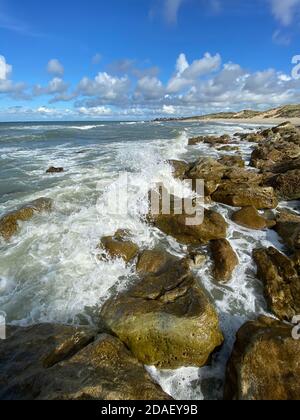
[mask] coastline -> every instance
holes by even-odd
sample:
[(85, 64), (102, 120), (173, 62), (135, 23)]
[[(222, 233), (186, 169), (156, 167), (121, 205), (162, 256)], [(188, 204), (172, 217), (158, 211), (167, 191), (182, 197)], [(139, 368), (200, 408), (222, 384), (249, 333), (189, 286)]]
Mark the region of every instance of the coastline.
[[(262, 118), (259, 117), (255, 118), (244, 118), (222, 119), (200, 118), (191, 118), (174, 120), (177, 122), (188, 123), (202, 122), (205, 123), (227, 123), (256, 124), (254, 125), (260, 124), (264, 125), (265, 124), (278, 125), (283, 123), (287, 121), (291, 122), (293, 125), (300, 126), (300, 118)], [(170, 119), (165, 121), (175, 121)]]

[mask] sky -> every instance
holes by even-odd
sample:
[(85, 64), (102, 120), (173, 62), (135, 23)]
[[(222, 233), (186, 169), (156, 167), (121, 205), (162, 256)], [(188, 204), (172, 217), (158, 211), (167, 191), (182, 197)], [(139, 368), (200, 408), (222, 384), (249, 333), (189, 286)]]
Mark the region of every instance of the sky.
[(0, 121), (53, 120), (129, 120), (198, 115), (221, 111), (238, 111), (242, 109), (265, 109), (291, 103), (300, 103), (300, 69), (296, 67), (300, 60), (300, 0), (78, 0), (74, 1), (0, 0)]

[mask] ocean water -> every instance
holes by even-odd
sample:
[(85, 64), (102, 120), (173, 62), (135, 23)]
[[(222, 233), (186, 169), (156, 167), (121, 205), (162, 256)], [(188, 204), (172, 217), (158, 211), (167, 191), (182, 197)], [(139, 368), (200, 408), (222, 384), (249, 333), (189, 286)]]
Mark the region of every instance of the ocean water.
[[(143, 216), (147, 207), (147, 197), (150, 187), (161, 181), (168, 187), (179, 187), (180, 181), (174, 180), (168, 159), (184, 159), (190, 161), (206, 155), (216, 157), (231, 153), (218, 151), (205, 145), (188, 147), (188, 138), (199, 134), (218, 134), (244, 132), (258, 128), (252, 125), (193, 123), (186, 124), (173, 122), (154, 123), (144, 122), (130, 123), (118, 122), (86, 123), (34, 123), (0, 124), (0, 216), (21, 205), (40, 197), (51, 197), (54, 201), (53, 213), (36, 215), (31, 221), (21, 224), (19, 233), (8, 243), (0, 239), (0, 310), (5, 312), (9, 323), (23, 326), (43, 322), (52, 322), (89, 325), (97, 325), (97, 315), (104, 301), (113, 294), (128, 287), (134, 279), (134, 266), (127, 266), (120, 260), (102, 262), (97, 259), (97, 246), (102, 236), (113, 234), (119, 228), (130, 230), (136, 243), (143, 249), (152, 248), (161, 242), (173, 255), (184, 256), (186, 248), (146, 223)], [(229, 220), (232, 209), (224, 205), (212, 205), (215, 209), (224, 215), (230, 225), (228, 237), (240, 258), (240, 264), (230, 284), (220, 285), (214, 282), (210, 274), (211, 266), (210, 261), (200, 270), (194, 273), (215, 303), (226, 340), (222, 350), (215, 355), (211, 365), (202, 369), (184, 368), (173, 371), (159, 371), (152, 367), (146, 367), (153, 378), (159, 382), (165, 391), (177, 399), (217, 399), (222, 398), (225, 365), (231, 351), (237, 329), (245, 322), (267, 312), (261, 284), (256, 278), (254, 265), (251, 256), (253, 248), (260, 246), (281, 246), (276, 233), (269, 231), (252, 231), (239, 227)], [(112, 205), (117, 187), (123, 186), (124, 179), (118, 175), (128, 172), (129, 187), (127, 196), (129, 205), (129, 214), (117, 214)], [(254, 145), (247, 143), (239, 143), (243, 156), (248, 161)], [(45, 173), (49, 166), (65, 167), (64, 174), (49, 175)], [(121, 203), (126, 200), (126, 194), (121, 193), (118, 198)], [(184, 191), (188, 196), (192, 191)]]

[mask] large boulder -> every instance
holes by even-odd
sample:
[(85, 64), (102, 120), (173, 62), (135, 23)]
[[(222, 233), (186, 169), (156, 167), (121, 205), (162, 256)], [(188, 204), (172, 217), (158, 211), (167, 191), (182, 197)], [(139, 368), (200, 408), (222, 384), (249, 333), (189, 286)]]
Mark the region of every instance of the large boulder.
[(294, 169), (296, 170), (291, 170), (281, 174), (275, 175), (268, 180), (268, 185), (273, 187), (277, 196), (281, 200), (296, 200), (300, 199), (300, 169)]
[(261, 317), (256, 321), (248, 322), (238, 331), (235, 345), (230, 359), (227, 368), (225, 388), (225, 400), (300, 400), (300, 365), (299, 361), (300, 347), (300, 340), (295, 340), (292, 336), (292, 332), (293, 326), (277, 321), (271, 318)]
[(202, 157), (196, 162), (192, 166), (190, 170), (187, 174), (187, 178), (191, 179), (200, 180), (204, 180), (205, 184), (205, 195), (210, 195), (216, 190), (224, 175), (227, 168), (223, 165), (214, 159), (209, 157)]
[(143, 364), (156, 366), (163, 369), (172, 369), (187, 366), (202, 366), (207, 363), (212, 352), (222, 344), (223, 340), (216, 311), (190, 271), (187, 262), (178, 260), (174, 262), (173, 257), (167, 256), (165, 260), (171, 260), (166, 265), (163, 259), (161, 266), (153, 268), (154, 264), (143, 265), (149, 268), (149, 274), (144, 272), (139, 281), (127, 291), (122, 293), (106, 302), (101, 311), (101, 317), (106, 325), (132, 352)]
[(104, 250), (104, 253), (99, 258), (105, 259), (107, 256), (112, 259), (119, 258), (123, 259), (127, 263), (134, 259), (138, 254), (139, 250), (138, 246), (130, 240), (130, 233), (126, 231), (122, 230), (118, 230), (114, 236), (108, 236), (102, 238), (98, 248)]
[(216, 281), (225, 283), (231, 280), (232, 274), (234, 270), (239, 263), (239, 260), (229, 241), (225, 239), (220, 239), (222, 240), (217, 240), (211, 241), (210, 245), (212, 256), (214, 263), (213, 271), (213, 275)]
[(185, 214), (179, 215), (174, 214), (166, 215), (163, 214), (151, 217), (153, 225), (166, 234), (175, 238), (178, 242), (189, 245), (190, 244), (196, 245), (207, 244), (210, 240), (226, 238), (227, 234), (227, 228), (228, 226), (224, 218), (218, 213), (214, 211), (205, 209), (204, 212), (204, 219), (202, 223), (195, 225), (191, 225), (187, 224), (187, 218), (190, 217)]
[(300, 145), (284, 140), (278, 140), (276, 141), (270, 141), (258, 146), (253, 152), (251, 158), (250, 165), (263, 170), (269, 170), (276, 164), (282, 164), (286, 161), (289, 161), (300, 157)]
[(33, 201), (16, 210), (9, 213), (0, 218), (0, 235), (4, 237), (4, 239), (8, 240), (17, 233), (19, 226), (19, 222), (29, 221), (33, 217), (35, 213), (40, 213), (44, 211), (49, 211), (52, 209), (53, 201), (49, 198), (40, 198)]
[(272, 209), (277, 207), (278, 203), (276, 196), (272, 187), (262, 187), (255, 185), (251, 185), (234, 183), (228, 182), (220, 185), (216, 192), (212, 195), (212, 199), (217, 202), (225, 204), (230, 206), (237, 207), (244, 207), (253, 206), (258, 209)]
[(274, 248), (262, 249), (264, 248), (254, 250), (253, 256), (257, 266), (257, 276), (263, 281), (265, 296), (270, 310), (281, 320), (291, 321), (293, 317), (300, 314), (300, 279), (293, 261), (283, 254)]
[(300, 250), (300, 216), (297, 214), (285, 210), (281, 210), (277, 216), (277, 219), (275, 229), (278, 234), (283, 240), (285, 244), (291, 251), (295, 251)]
[(218, 161), (220, 164), (231, 168), (232, 167), (244, 168), (245, 166), (245, 162), (242, 157), (243, 156), (237, 155), (226, 155), (221, 158)]
[(140, 400), (170, 399), (167, 395), (154, 383), (141, 365), (117, 338), (105, 334), (97, 335), (96, 330), (59, 325), (43, 324), (25, 328), (7, 327), (7, 340), (0, 341), (0, 399), (5, 400)]
[(232, 220), (236, 223), (244, 227), (251, 229), (259, 230), (274, 227), (277, 223), (273, 220), (269, 220), (264, 217), (260, 215), (256, 208), (252, 206), (248, 206), (250, 207), (245, 207), (240, 210), (236, 212), (232, 215)]

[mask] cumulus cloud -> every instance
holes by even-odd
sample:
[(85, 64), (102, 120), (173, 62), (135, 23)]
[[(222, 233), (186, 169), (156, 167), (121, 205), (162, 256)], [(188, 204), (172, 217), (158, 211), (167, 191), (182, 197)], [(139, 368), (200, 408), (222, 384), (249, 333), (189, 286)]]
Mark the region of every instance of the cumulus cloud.
[(66, 92), (70, 86), (66, 83), (65, 83), (63, 79), (56, 77), (54, 77), (45, 88), (40, 85), (38, 85), (34, 86), (33, 91), (34, 96), (49, 95), (62, 94)]
[(85, 76), (80, 82), (77, 89), (77, 95), (87, 96), (98, 97), (99, 101), (111, 103), (117, 103), (122, 101), (126, 96), (128, 92), (130, 85), (130, 81), (127, 75), (120, 77), (115, 77), (105, 72), (100, 72), (94, 79), (90, 79)]
[(186, 54), (181, 53), (177, 60), (176, 67), (177, 74), (169, 80), (167, 89), (169, 93), (176, 93), (187, 86), (191, 85), (196, 80), (200, 77), (211, 73), (219, 68), (221, 64), (221, 56), (217, 53), (214, 57), (210, 53), (206, 53), (202, 59), (192, 61), (192, 64), (189, 64), (185, 55)]
[(4, 56), (0, 55), (0, 80), (4, 81), (7, 80), (12, 71), (12, 66), (8, 64), (7, 65), (6, 59)]
[(271, 4), (272, 12), (274, 16), (282, 25), (286, 26), (290, 25), (293, 21), (296, 13), (299, 13), (300, 9), (300, 0), (270, 0)]
[(63, 66), (58, 59), (52, 59), (48, 62), (47, 69), (48, 73), (51, 74), (58, 76), (62, 76), (64, 73), (64, 68)]
[(156, 100), (160, 98), (164, 95), (165, 89), (162, 83), (158, 78), (146, 76), (138, 80), (136, 89), (135, 94), (135, 98), (139, 99), (148, 100)]

